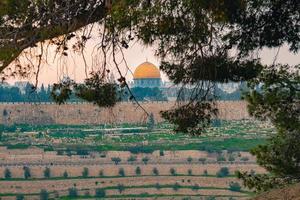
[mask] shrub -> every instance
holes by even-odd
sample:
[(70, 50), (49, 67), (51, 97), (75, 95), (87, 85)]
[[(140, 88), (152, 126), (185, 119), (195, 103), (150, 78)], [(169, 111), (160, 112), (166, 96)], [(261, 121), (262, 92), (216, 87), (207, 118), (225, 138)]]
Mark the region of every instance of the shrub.
[(154, 175), (158, 176), (159, 174), (159, 172), (157, 168), (155, 166), (152, 171)]
[(86, 167), (85, 167), (82, 172), (82, 177), (87, 178), (89, 175), (89, 169)]
[(136, 174), (137, 175), (141, 175), (141, 169), (138, 165), (138, 168), (137, 166), (135, 172)]
[(118, 184), (117, 188), (120, 194), (121, 193), (125, 190), (125, 189), (124, 185), (120, 184)]
[(43, 189), (40, 191), (40, 200), (48, 200), (49, 198), (49, 192), (48, 194), (47, 190)]
[(68, 196), (72, 198), (74, 198), (78, 197), (78, 192), (77, 188), (73, 187), (74, 188), (69, 188), (68, 191)]
[(240, 160), (244, 162), (250, 161), (249, 160), (249, 158), (247, 157), (242, 157)]
[(104, 171), (102, 170), (99, 171), (99, 176), (102, 177), (104, 176)]
[(198, 158), (199, 162), (201, 162), (203, 165), (206, 161), (206, 158), (199, 158), (199, 160)]
[(223, 167), (217, 172), (216, 176), (217, 174), (217, 177), (225, 177), (229, 175), (229, 171), (228, 167)]
[(230, 155), (228, 159), (228, 161), (233, 162), (235, 161), (235, 157), (232, 155)]
[(158, 183), (156, 183), (155, 186), (156, 189), (159, 190), (161, 189), (161, 185)]
[(219, 155), (217, 158), (218, 163), (219, 162), (223, 162), (227, 160), (226, 159), (224, 155)]
[(176, 175), (176, 170), (173, 168), (170, 169), (170, 174), (174, 176)]
[(119, 175), (124, 177), (125, 175), (125, 170), (122, 168), (120, 168), (118, 174), (119, 172)]
[(24, 178), (27, 179), (31, 177), (31, 172), (29, 167), (25, 166), (23, 168), (24, 174)]
[(121, 158), (117, 157), (114, 157), (110, 159), (116, 164), (114, 165), (118, 165), (121, 161)]
[(200, 186), (197, 184), (196, 184), (192, 186), (192, 190), (195, 190), (196, 191), (200, 189)]
[(10, 179), (12, 176), (10, 169), (6, 168), (4, 172), (4, 178), (6, 179)]
[(149, 160), (150, 160), (149, 157), (144, 157), (143, 159), (142, 157), (142, 162), (146, 165), (147, 165)]
[(188, 171), (188, 175), (191, 176), (192, 174), (192, 170), (190, 168)]
[(101, 188), (97, 188), (95, 191), (95, 197), (105, 197), (106, 195), (106, 194), (105, 190)]
[(22, 194), (17, 194), (16, 196), (16, 200), (24, 200), (24, 195)]
[(64, 178), (68, 178), (68, 172), (66, 171), (64, 171), (63, 176)]
[(203, 175), (206, 176), (208, 175), (208, 171), (206, 169), (203, 171)]
[(179, 187), (180, 189), (180, 184), (176, 182), (173, 186), (173, 190), (176, 191), (178, 191)]
[(127, 161), (131, 163), (136, 161), (137, 160), (136, 156), (131, 155), (127, 160)]
[(164, 151), (162, 150), (159, 151), (160, 156), (164, 156)]
[(229, 189), (230, 191), (239, 192), (241, 191), (241, 187), (239, 183), (237, 182), (231, 182), (229, 185)]
[(192, 157), (188, 157), (187, 159), (188, 163), (190, 163), (194, 160), (193, 159)]
[(50, 168), (48, 167), (46, 167), (43, 173), (44, 173), (44, 177), (46, 178), (50, 178), (51, 174)]

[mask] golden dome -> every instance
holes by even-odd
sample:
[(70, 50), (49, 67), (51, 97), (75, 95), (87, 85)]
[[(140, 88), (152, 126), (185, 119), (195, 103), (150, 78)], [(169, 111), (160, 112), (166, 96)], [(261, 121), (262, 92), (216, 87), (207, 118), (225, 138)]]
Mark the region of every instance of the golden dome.
[(161, 78), (159, 69), (153, 64), (149, 62), (145, 62), (143, 63), (137, 67), (133, 75), (134, 79), (157, 79)]

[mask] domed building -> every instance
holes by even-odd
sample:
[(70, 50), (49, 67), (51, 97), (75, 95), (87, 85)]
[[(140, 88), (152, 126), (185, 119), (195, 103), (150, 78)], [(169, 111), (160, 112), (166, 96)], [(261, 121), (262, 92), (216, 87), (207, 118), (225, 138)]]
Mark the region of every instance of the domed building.
[(148, 87), (150, 88), (161, 87), (162, 83), (162, 81), (160, 71), (155, 65), (149, 62), (145, 62), (143, 63), (137, 67), (133, 75), (134, 87), (144, 87), (142, 88)]

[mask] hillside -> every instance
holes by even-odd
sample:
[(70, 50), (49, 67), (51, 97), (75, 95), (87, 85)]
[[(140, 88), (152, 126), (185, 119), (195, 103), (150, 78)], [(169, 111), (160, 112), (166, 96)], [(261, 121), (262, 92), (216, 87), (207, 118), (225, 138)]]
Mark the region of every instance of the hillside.
[(300, 183), (285, 188), (273, 190), (269, 192), (264, 193), (253, 199), (254, 200), (300, 200)]

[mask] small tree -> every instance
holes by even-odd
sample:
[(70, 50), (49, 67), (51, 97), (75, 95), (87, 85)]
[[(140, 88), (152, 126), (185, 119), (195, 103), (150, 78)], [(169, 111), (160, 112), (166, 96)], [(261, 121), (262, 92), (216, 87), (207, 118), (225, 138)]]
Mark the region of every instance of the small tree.
[(114, 157), (110, 159), (116, 164), (114, 165), (118, 165), (121, 161), (121, 158), (117, 157)]
[(235, 161), (235, 157), (231, 154), (228, 159), (228, 161), (233, 162)]
[(46, 178), (50, 178), (51, 174), (50, 168), (48, 167), (46, 167), (43, 173), (44, 173), (44, 177)]
[(191, 176), (192, 174), (192, 169), (188, 169), (188, 175)]
[(192, 190), (195, 190), (196, 191), (200, 189), (200, 186), (197, 184), (196, 184), (192, 186)]
[(137, 157), (132, 155), (127, 159), (128, 162), (132, 164), (134, 162), (137, 160)]
[(74, 198), (78, 197), (78, 192), (77, 188), (73, 187), (74, 188), (69, 188), (68, 191), (68, 196), (72, 198)]
[(225, 162), (226, 160), (225, 156), (221, 154), (221, 155), (218, 156), (217, 159), (218, 162)]
[(198, 159), (200, 163), (204, 164), (206, 162), (206, 158), (200, 158)]
[(153, 130), (154, 126), (155, 126), (155, 122), (153, 113), (150, 113), (150, 114), (148, 118), (147, 127), (149, 130)]
[(159, 151), (160, 156), (164, 156), (164, 151), (162, 150)]
[(176, 175), (176, 170), (173, 168), (170, 169), (170, 174), (174, 176)]
[(43, 189), (40, 191), (40, 200), (48, 200), (49, 198), (49, 192), (48, 194), (47, 190)]
[(95, 197), (97, 197), (100, 198), (98, 197), (102, 198), (106, 196), (106, 194), (105, 190), (101, 188), (97, 188), (95, 191)]
[(203, 175), (206, 176), (208, 175), (208, 171), (206, 169), (203, 171)]
[(31, 172), (29, 167), (25, 166), (23, 168), (24, 174), (24, 178), (27, 179), (31, 177)]
[(102, 170), (99, 171), (99, 176), (102, 177), (104, 176), (104, 171)]
[(180, 184), (176, 182), (173, 186), (173, 190), (176, 191), (178, 191), (179, 187), (180, 189)]
[(16, 200), (24, 200), (24, 195), (22, 194), (17, 194), (16, 196)]
[(156, 189), (159, 190), (161, 189), (161, 185), (158, 183), (156, 183), (155, 186)]
[(11, 172), (9, 168), (6, 168), (4, 172), (4, 178), (6, 179), (10, 179), (12, 176)]
[(217, 177), (225, 177), (229, 175), (229, 171), (228, 167), (223, 167), (217, 172), (216, 176), (217, 174)]
[(138, 165), (138, 168), (137, 166), (135, 172), (136, 174), (137, 175), (141, 175), (141, 169)]
[(237, 182), (231, 182), (229, 185), (229, 189), (230, 191), (239, 192), (241, 191), (241, 187), (239, 183)]
[(249, 158), (247, 157), (242, 157), (240, 160), (244, 162), (250, 161), (249, 160)]
[(155, 166), (152, 171), (154, 175), (158, 176), (159, 174), (159, 172), (157, 168)]
[(64, 178), (68, 178), (68, 172), (66, 171), (64, 171), (63, 176)]
[(187, 159), (188, 163), (190, 163), (194, 160), (193, 159), (192, 157), (188, 157)]
[(125, 170), (122, 168), (120, 168), (119, 171), (119, 175), (123, 177), (125, 176)]
[(144, 157), (143, 156), (142, 161), (145, 165), (147, 165), (149, 160), (150, 160), (149, 157)]
[(85, 167), (82, 172), (82, 177), (87, 178), (89, 175), (89, 169), (86, 167)]
[(120, 194), (121, 193), (125, 190), (125, 188), (123, 184), (119, 184), (118, 183), (117, 188)]

